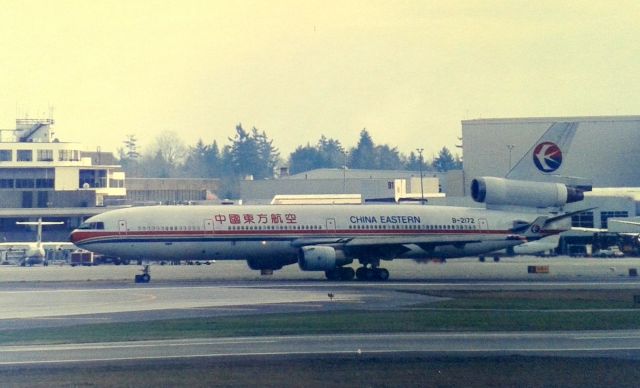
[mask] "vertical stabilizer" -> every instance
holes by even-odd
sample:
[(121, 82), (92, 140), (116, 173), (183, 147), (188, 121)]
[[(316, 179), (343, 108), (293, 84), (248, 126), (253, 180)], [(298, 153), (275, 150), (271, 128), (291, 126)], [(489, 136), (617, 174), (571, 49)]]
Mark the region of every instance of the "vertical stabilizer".
[(578, 125), (578, 122), (554, 122), (547, 130), (519, 161), (515, 165), (507, 174), (506, 178), (511, 179), (515, 179), (537, 181), (558, 181), (558, 177), (562, 176), (563, 165), (567, 156)]
[(44, 222), (43, 223), (42, 218), (38, 218), (38, 222), (16, 222), (17, 225), (25, 225), (36, 226), (37, 228), (37, 235), (36, 246), (40, 246), (42, 242), (42, 231), (43, 226), (48, 225), (61, 225), (65, 223), (60, 221), (48, 222)]
[(39, 247), (41, 245), (42, 241), (42, 227), (43, 223), (42, 222), (42, 218), (38, 218), (37, 227), (37, 238), (36, 243)]

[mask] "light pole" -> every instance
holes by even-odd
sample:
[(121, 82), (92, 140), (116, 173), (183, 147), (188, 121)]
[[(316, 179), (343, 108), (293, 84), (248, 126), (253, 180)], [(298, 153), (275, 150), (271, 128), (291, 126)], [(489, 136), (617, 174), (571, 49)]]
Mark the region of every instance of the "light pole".
[(348, 155), (348, 151), (345, 151), (343, 152), (344, 156), (344, 165), (342, 166), (343, 168), (343, 194), (346, 194), (346, 174)]
[(512, 164), (512, 149), (516, 146), (513, 144), (507, 144), (506, 147), (508, 148), (509, 154), (509, 171), (511, 170)]
[(419, 154), (419, 162), (420, 178), (421, 198), (421, 205), (424, 205), (424, 198), (423, 179), (423, 171), (422, 167), (423, 163), (423, 158), (422, 154), (424, 150), (423, 148), (417, 148), (416, 150)]

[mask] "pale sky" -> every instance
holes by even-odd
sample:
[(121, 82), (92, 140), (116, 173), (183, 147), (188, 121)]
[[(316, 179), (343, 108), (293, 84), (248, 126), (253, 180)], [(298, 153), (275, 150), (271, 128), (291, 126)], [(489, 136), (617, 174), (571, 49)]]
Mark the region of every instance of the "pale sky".
[(278, 1), (58, 1), (0, 0), (0, 128), (15, 128), (15, 117), (48, 117), (48, 106), (53, 106), (58, 138), (117, 151), (128, 133), (137, 135), (143, 151), (161, 131), (176, 131), (189, 146), (201, 138), (207, 143), (217, 140), (222, 147), (233, 134), (236, 123), (266, 131), (285, 158), (298, 144), (315, 143), (322, 134), (340, 140), (346, 147), (355, 146), (361, 129), (366, 127), (377, 144), (390, 144), (406, 154), (420, 146), (429, 157), (446, 145), (452, 149), (461, 133), (460, 120), (477, 118), (640, 114), (640, 2), (634, 1)]

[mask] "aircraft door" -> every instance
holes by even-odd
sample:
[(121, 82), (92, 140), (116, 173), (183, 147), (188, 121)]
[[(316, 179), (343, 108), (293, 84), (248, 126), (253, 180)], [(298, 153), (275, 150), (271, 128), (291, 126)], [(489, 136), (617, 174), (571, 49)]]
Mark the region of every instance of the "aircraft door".
[(203, 226), (205, 233), (213, 233), (214, 229), (214, 224), (212, 219), (204, 219), (203, 222)]
[(331, 232), (335, 232), (336, 230), (336, 223), (334, 218), (327, 218), (326, 221), (326, 227), (327, 231)]
[(488, 230), (488, 223), (487, 219), (483, 218), (479, 218), (481, 219), (478, 219), (479, 229), (482, 230)]
[(119, 220), (118, 223), (118, 230), (120, 235), (126, 235), (127, 233), (127, 225), (126, 220)]

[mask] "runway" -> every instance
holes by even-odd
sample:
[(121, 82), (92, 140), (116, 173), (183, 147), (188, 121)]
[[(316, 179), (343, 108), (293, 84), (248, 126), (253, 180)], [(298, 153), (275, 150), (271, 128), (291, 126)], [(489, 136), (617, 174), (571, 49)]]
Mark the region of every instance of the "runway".
[[(445, 263), (432, 262), (418, 263), (412, 260), (396, 260), (389, 262), (382, 262), (381, 266), (390, 270), (390, 281), (457, 281), (472, 280), (495, 281), (534, 281), (609, 280), (629, 278), (629, 270), (634, 268), (640, 272), (640, 258), (605, 259), (558, 257), (544, 258), (529, 256), (503, 258), (497, 263), (490, 261), (480, 263), (477, 258), (450, 259)], [(287, 266), (270, 276), (261, 276), (258, 271), (251, 271), (244, 261), (218, 261), (211, 265), (176, 266), (152, 264), (151, 268), (152, 282), (241, 281), (268, 282), (275, 280), (307, 280), (326, 281), (323, 271), (309, 272), (301, 271), (296, 264)], [(139, 273), (141, 267), (136, 265), (123, 266), (105, 265), (93, 267), (73, 267), (53, 265), (46, 267), (40, 266), (26, 267), (0, 266), (0, 285), (6, 283), (56, 282), (132, 282), (135, 274)], [(530, 274), (527, 270), (528, 266), (542, 266), (549, 267), (549, 272), (544, 274)]]
[[(217, 263), (211, 266), (157, 266), (151, 270), (155, 279), (149, 284), (134, 284), (129, 276), (138, 272), (138, 266), (107, 266), (83, 268), (58, 267), (0, 268), (0, 334), (36, 328), (68, 327), (90, 323), (117, 323), (189, 318), (346, 310), (400, 310), (430, 303), (442, 298), (402, 291), (465, 290), (560, 290), (637, 290), (640, 295), (640, 280), (628, 275), (626, 270), (639, 264), (638, 259), (612, 260), (594, 260), (519, 258), (497, 263), (478, 263), (474, 258), (442, 264), (420, 264), (409, 261), (392, 262), (387, 266), (395, 276), (389, 282), (327, 282), (320, 274), (301, 272), (294, 266), (271, 277), (260, 277), (239, 262)], [(0, 365), (61, 364), (94, 361), (146, 362), (163, 359), (268, 356), (391, 354), (414, 353), (445, 356), (504, 355), (558, 355), (576, 357), (603, 356), (636, 360), (640, 354), (640, 330), (581, 332), (454, 332), (445, 333), (367, 334), (209, 338), (192, 338), (181, 340), (144, 341), (82, 344), (0, 346)], [(550, 274), (526, 274), (526, 265), (550, 265)]]
[(22, 346), (0, 346), (0, 365), (54, 364), (117, 361), (142, 361), (166, 359), (213, 357), (325, 355), (362, 355), (400, 353), (432, 353), (438, 355), (481, 355), (485, 356), (506, 355), (570, 356), (575, 357), (604, 356), (633, 359), (640, 359), (640, 331), (601, 331), (597, 332), (507, 333), (434, 333), (378, 334), (248, 337), (213, 339), (197, 339), (79, 344)]

